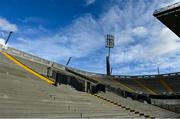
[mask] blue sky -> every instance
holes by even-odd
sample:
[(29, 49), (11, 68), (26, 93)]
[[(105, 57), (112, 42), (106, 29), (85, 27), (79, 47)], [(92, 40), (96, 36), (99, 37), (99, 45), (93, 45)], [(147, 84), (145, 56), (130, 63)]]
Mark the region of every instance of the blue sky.
[(180, 39), (160, 22), (152, 15), (155, 10), (174, 3), (179, 2), (179, 0), (35, 0), (0, 0), (0, 43), (3, 43), (10, 30), (14, 32), (8, 45), (8, 46), (13, 47), (38, 56), (64, 64), (65, 64), (69, 57), (73, 57), (70, 63), (70, 66), (87, 71), (101, 73), (105, 73), (105, 57), (107, 54), (107, 49), (105, 49), (105, 35), (109, 33), (115, 35), (115, 47), (112, 51), (111, 58), (111, 62), (113, 70), (113, 74), (133, 75), (142, 74), (157, 74), (157, 66), (160, 66), (160, 73), (176, 72), (180, 72)]

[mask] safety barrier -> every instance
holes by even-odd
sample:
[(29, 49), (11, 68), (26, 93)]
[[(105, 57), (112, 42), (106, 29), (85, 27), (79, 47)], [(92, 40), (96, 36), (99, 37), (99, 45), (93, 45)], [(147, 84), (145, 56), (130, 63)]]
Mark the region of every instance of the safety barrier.
[(173, 4), (163, 8), (161, 8), (157, 10), (155, 10), (154, 14), (158, 14), (158, 13), (168, 10), (173, 9), (180, 6), (180, 2)]
[[(180, 72), (176, 72), (174, 73), (161, 74), (157, 75), (140, 75), (134, 76), (120, 75), (111, 75), (112, 78), (128, 79), (132, 78), (133, 79), (142, 79), (157, 78), (166, 78), (174, 76), (175, 77), (176, 76), (180, 76)], [(90, 72), (85, 71), (76, 69), (71, 67), (68, 68), (72, 68), (70, 69), (80, 73), (81, 74), (88, 76), (105, 77), (107, 77), (107, 75), (105, 74), (96, 73)]]
[(73, 71), (78, 72), (80, 74), (88, 76), (94, 76), (101, 77), (105, 77), (107, 75), (98, 73), (89, 72), (77, 69), (71, 67), (67, 67)]
[(178, 105), (176, 104), (180, 104), (180, 100), (178, 99), (151, 99), (152, 104), (158, 106), (162, 108), (166, 108), (165, 109), (173, 111), (177, 113), (180, 113), (180, 109)]
[(26, 53), (22, 51), (12, 48), (9, 47), (6, 49), (3, 48), (3, 45), (0, 45), (0, 49), (14, 56), (20, 57), (26, 59), (26, 60), (30, 60), (30, 61), (42, 64), (48, 66), (52, 66), (52, 63), (55, 68), (65, 70), (65, 66), (51, 61), (45, 59), (32, 55), (28, 53)]
[[(8, 47), (7, 49), (3, 49), (3, 45), (0, 44), (0, 49), (1, 49), (10, 54), (16, 56), (29, 60), (35, 62), (49, 66), (52, 66), (53, 63), (53, 67), (58, 69), (65, 70), (65, 66), (61, 64), (56, 63), (42, 58), (35, 56), (13, 48)], [(138, 79), (159, 78), (164, 78), (168, 77), (167, 78), (172, 76), (176, 77), (174, 76), (180, 76), (180, 72), (174, 72), (176, 73), (171, 73), (156, 75), (139, 75), (135, 76), (119, 75), (111, 75), (111, 77), (123, 79), (129, 78)], [(70, 67), (68, 67), (75, 71), (81, 74), (88, 76), (104, 77), (108, 77), (106, 76), (108, 75), (104, 74), (89, 72), (77, 69)]]
[(16, 64), (21, 67), (25, 70), (37, 77), (40, 78), (40, 79), (45, 81), (49, 83), (50, 84), (54, 84), (54, 81), (52, 81), (44, 76), (33, 70), (19, 61), (15, 58), (7, 53), (0, 51), (0, 53), (1, 53), (5, 56), (7, 56), (5, 57), (12, 61)]

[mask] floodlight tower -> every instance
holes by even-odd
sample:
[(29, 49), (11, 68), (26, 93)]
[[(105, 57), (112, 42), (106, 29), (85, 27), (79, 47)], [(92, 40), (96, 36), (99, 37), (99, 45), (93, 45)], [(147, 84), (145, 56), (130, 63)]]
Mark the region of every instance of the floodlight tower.
[(112, 70), (111, 72), (110, 56), (110, 49), (113, 48), (114, 48), (114, 36), (109, 34), (107, 34), (105, 40), (105, 47), (108, 48), (108, 56), (106, 56), (106, 67), (107, 75), (111, 75)]
[(159, 66), (158, 65), (157, 70), (158, 76), (160, 73)]

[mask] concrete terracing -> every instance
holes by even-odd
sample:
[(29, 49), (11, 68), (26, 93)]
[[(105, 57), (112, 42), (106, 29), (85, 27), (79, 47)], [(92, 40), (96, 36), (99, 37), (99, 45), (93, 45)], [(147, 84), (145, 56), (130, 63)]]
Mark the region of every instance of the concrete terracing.
[[(0, 117), (17, 117), (15, 118), (24, 117), (46, 117), (50, 118), (55, 117), (59, 118), (60, 117), (74, 117), (79, 118), (83, 117), (88, 118), (123, 118), (156, 117), (163, 118), (167, 117), (171, 118), (172, 117), (180, 117), (180, 115), (176, 113), (159, 108), (154, 106), (123, 98), (114, 94), (109, 92), (97, 94), (103, 97), (103, 98), (96, 96), (91, 95), (83, 92), (79, 92), (68, 86), (62, 85), (57, 88), (40, 79), (40, 78), (27, 71), (16, 64), (0, 53), (0, 113)], [(21, 62), (37, 72), (45, 75), (47, 66), (36, 63), (16, 57)], [(94, 80), (99, 80), (104, 83), (112, 82), (108, 85), (120, 86), (124, 88), (129, 88), (120, 84), (116, 84), (117, 81), (113, 80), (102, 80), (94, 77)], [(62, 70), (65, 74), (74, 75)], [(108, 100), (111, 100), (116, 105), (111, 104)], [(122, 106), (118, 106), (118, 104)]]
[(107, 93), (102, 93), (96, 94), (110, 100), (120, 105), (122, 105), (127, 109), (132, 110), (143, 113), (144, 114), (148, 115), (152, 117), (161, 118), (171, 118), (180, 117), (180, 114), (179, 114), (165, 110), (166, 109), (162, 109), (158, 107), (148, 104), (146, 104), (139, 102), (133, 100), (128, 98), (126, 99), (114, 94), (110, 92), (105, 92)]
[(13, 117), (19, 118), (22, 117), (46, 117), (50, 118), (55, 117), (78, 117), (76, 118), (84, 117), (89, 118), (93, 117), (98, 118), (96, 117), (108, 118), (119, 117), (123, 118), (128, 117), (130, 118), (135, 117), (139, 117), (139, 115), (130, 112), (122, 109), (118, 107), (111, 105), (105, 101), (99, 99), (87, 93), (79, 92), (75, 90), (70, 87), (65, 86), (61, 86), (57, 88), (40, 79), (26, 71), (5, 57), (4, 55), (0, 54), (0, 112), (0, 117), (3, 118), (8, 117), (6, 118)]

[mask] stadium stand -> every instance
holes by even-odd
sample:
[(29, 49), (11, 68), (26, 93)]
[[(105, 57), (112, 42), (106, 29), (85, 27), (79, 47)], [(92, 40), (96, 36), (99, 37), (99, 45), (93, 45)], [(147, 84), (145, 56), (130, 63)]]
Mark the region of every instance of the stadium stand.
[[(144, 104), (130, 99), (126, 99), (118, 96), (113, 93), (107, 91), (106, 93), (98, 93), (98, 95), (105, 97), (108, 99), (110, 99), (112, 102), (112, 100), (118, 103), (119, 104), (123, 105), (127, 108), (125, 109), (131, 108), (128, 110), (135, 110), (139, 112), (139, 111), (143, 113), (145, 112), (148, 115), (156, 115), (156, 118), (162, 118), (160, 117), (169, 118), (172, 117), (170, 118), (177, 117), (172, 112), (172, 115), (165, 111), (168, 111), (164, 109), (160, 110), (159, 109), (158, 107), (153, 106), (149, 104)], [(147, 111), (148, 110), (150, 111)]]
[[(169, 94), (173, 93), (173, 87), (177, 87), (178, 84), (174, 84), (173, 86), (168, 86), (168, 87), (172, 87), (171, 90), (167, 90), (167, 85), (171, 85), (166, 83), (166, 87), (162, 84), (162, 80), (164, 82), (168, 82), (167, 79), (171, 79), (174, 77), (169, 75), (169, 77), (165, 78), (166, 80), (162, 79), (160, 79), (155, 75), (145, 76), (147, 77), (139, 76), (134, 77), (128, 76), (124, 77), (126, 78), (121, 78), (124, 76), (118, 76), (108, 77), (105, 75), (99, 74), (95, 74), (88, 72), (88, 73), (71, 68), (68, 69), (75, 71), (73, 72), (78, 72), (78, 73), (83, 75), (88, 74), (86, 75), (96, 82), (98, 82), (105, 85), (110, 85), (116, 88), (120, 88), (129, 92), (133, 92), (149, 94), (156, 94), (154, 95), (161, 94)], [(13, 54), (15, 58), (25, 64), (29, 67), (36, 71), (45, 76), (47, 76), (47, 69), (49, 66), (49, 64), (44, 64), (36, 62), (35, 61), (26, 59), (23, 57), (16, 56)], [(77, 77), (77, 75), (75, 75), (71, 72), (68, 72), (64, 69), (66, 68), (59, 68), (54, 67), (55, 70), (64, 74)], [(87, 76), (86, 79), (79, 76), (78, 79), (81, 78), (84, 80), (88, 79), (87, 78)], [(178, 90), (175, 90), (176, 93), (178, 93)], [(159, 77), (162, 78), (166, 76), (164, 76)], [(140, 82), (141, 84), (137, 83)], [(135, 79), (137, 80), (132, 80)], [(166, 75), (165, 73), (164, 75)], [(176, 75), (178, 75), (177, 73)]]
[[(175, 113), (156, 107), (154, 109), (148, 110), (149, 105), (145, 105), (136, 101), (131, 102), (138, 107), (140, 104), (145, 106), (147, 108), (146, 112), (144, 109), (138, 109), (136, 112), (134, 108), (130, 111), (126, 106), (131, 106), (126, 103), (125, 107), (122, 107), (110, 104), (105, 100), (99, 99), (95, 96), (90, 95), (87, 93), (79, 92), (68, 86), (62, 85), (57, 88), (39, 79), (37, 76), (33, 75), (16, 64), (10, 60), (4, 55), (0, 54), (0, 77), (1, 75), (0, 82), (1, 80), (0, 87), (0, 117), (14, 117), (18, 118), (23, 117), (45, 117), (52, 118), (61, 117), (66, 118), (64, 117), (91, 118), (95, 118), (99, 117), (104, 118), (127, 118), (150, 117), (178, 117), (179, 115)], [(158, 110), (159, 115), (155, 114)], [(104, 92), (103, 94), (104, 98), (106, 96)], [(125, 101), (126, 99), (121, 98)], [(120, 102), (122, 103), (120, 98)]]
[(172, 78), (168, 78), (170, 79), (164, 79), (171, 88), (172, 86), (172, 89), (176, 94), (180, 94), (180, 85), (179, 87), (180, 82), (180, 78), (174, 78), (176, 79)]
[(165, 25), (170, 29), (178, 36), (180, 37), (180, 23), (179, 25), (180, 17), (180, 2), (173, 4), (155, 11), (153, 15), (158, 19)]
[[(117, 76), (107, 77), (106, 75), (98, 74), (94, 74), (89, 72), (87, 73), (83, 71), (80, 71), (72, 68), (68, 68), (70, 70), (64, 70), (67, 69), (67, 68), (59, 68), (54, 67), (54, 71), (55, 70), (64, 74), (76, 77), (79, 79), (85, 80), (89, 79), (92, 82), (99, 83), (103, 84), (107, 86), (110, 85), (116, 88), (119, 88), (126, 91), (135, 93), (141, 93), (154, 95), (165, 94), (179, 93), (179, 89), (178, 89), (174, 91), (174, 88), (178, 87), (178, 83), (173, 83), (175, 84), (171, 86), (168, 79), (173, 79), (177, 77), (179, 78), (179, 74), (177, 73), (174, 74), (175, 76), (172, 74), (163, 74), (160, 76), (155, 75), (139, 76)], [(24, 58), (25, 57), (14, 56), (15, 58), (25, 64), (29, 67), (36, 71), (45, 76), (47, 76), (47, 69), (49, 66), (49, 64), (44, 64), (32, 61)], [(85, 75), (87, 77), (82, 77), (83, 74), (83, 76)], [(81, 76), (77, 76), (78, 73)], [(55, 81), (55, 76), (54, 79)]]
[[(123, 98), (117, 95), (115, 96), (119, 98), (119, 101), (107, 97), (107, 94), (110, 96), (115, 94), (109, 87), (117, 89), (121, 89), (135, 93), (137, 90), (131, 85), (125, 84), (125, 82), (119, 82), (116, 80), (121, 80), (116, 76), (108, 77), (104, 75), (89, 73), (89, 72), (82, 76), (82, 73), (77, 70), (75, 74), (64, 69), (67, 68), (56, 68), (53, 70), (57, 70), (63, 74), (73, 76), (79, 79), (84, 80), (93, 80), (99, 83), (106, 84), (107, 93), (98, 93), (102, 97), (98, 97), (74, 90), (74, 88), (61, 84), (60, 87), (57, 88), (42, 81), (37, 77), (29, 73), (17, 65), (13, 62), (9, 60), (4, 55), (0, 54), (1, 61), (0, 73), (6, 80), (1, 81), (2, 89), (0, 93), (1, 94), (1, 100), (4, 100), (0, 104), (5, 110), (1, 112), (2, 117), (31, 117), (31, 115), (34, 117), (82, 117), (115, 117), (119, 117), (123, 118), (127, 117), (131, 118), (142, 117), (179, 117), (179, 115), (170, 111), (164, 110), (163, 109), (128, 99)], [(21, 63), (35, 71), (46, 76), (48, 65), (36, 62), (22, 57), (24, 55), (14, 56), (12, 52), (10, 56), (11, 56)], [(58, 103), (59, 102), (63, 103), (68, 100), (73, 101), (74, 107), (69, 107), (70, 104), (63, 105)], [(113, 105), (109, 106), (109, 102), (106, 98), (110, 99), (114, 104), (121, 102), (121, 106)], [(147, 110), (136, 108), (135, 104), (136, 105), (140, 105), (140, 104), (145, 106)], [(95, 103), (93, 107), (89, 107), (89, 102)], [(64, 110), (59, 113), (59, 111), (65, 108), (68, 109), (73, 109), (70, 111)], [(35, 106), (36, 102), (41, 104), (37, 107)], [(97, 103), (103, 99), (102, 103), (98, 105)], [(108, 105), (106, 108), (100, 105)], [(143, 88), (142, 90), (139, 86), (139, 89), (142, 93)], [(46, 105), (47, 102), (53, 105)], [(133, 103), (134, 107), (128, 104)], [(79, 103), (79, 102), (83, 102), (83, 106)], [(97, 111), (92, 111), (95, 107)], [(54, 111), (46, 112), (50, 109)], [(40, 105), (43, 105), (42, 108), (39, 108)], [(12, 104), (17, 106), (13, 107), (12, 108)], [(18, 102), (22, 99), (22, 103)], [(8, 104), (6, 108), (6, 100)], [(129, 100), (130, 102), (124, 103)], [(68, 68), (72, 70), (76, 69)], [(54, 81), (56, 79), (50, 79)], [(72, 100), (72, 94), (74, 98)], [(44, 101), (45, 101), (45, 105), (43, 101)], [(109, 113), (105, 112), (109, 111)], [(9, 87), (5, 86), (8, 85)], [(83, 101), (80, 100), (87, 100)], [(155, 113), (160, 112), (157, 114)]]
[[(67, 118), (130, 118), (180, 118), (180, 72), (156, 75), (146, 75), (132, 76), (114, 75), (108, 76), (104, 74), (93, 73), (80, 70), (62, 65), (12, 48), (6, 48), (0, 44), (0, 114), (0, 118), (12, 118), (10, 117), (23, 118), (31, 117), (40, 118)], [(169, 28), (177, 35), (180, 36), (180, 26), (178, 22), (180, 13), (180, 3), (177, 3), (170, 6), (155, 11), (153, 15), (157, 18)]]
[(80, 117), (108, 117), (139, 117), (139, 115), (134, 114), (119, 108), (111, 105), (88, 94), (77, 91), (69, 87), (63, 85), (58, 88), (54, 87), (55, 86), (50, 85), (42, 80), (31, 74), (8, 59), (4, 55), (0, 54), (0, 59), (1, 57), (0, 63), (1, 67), (0, 68), (0, 82), (1, 80), (0, 87), (0, 117), (14, 117), (18, 118), (23, 117)]

